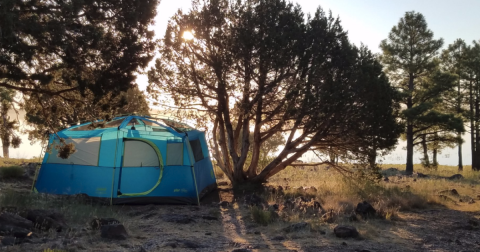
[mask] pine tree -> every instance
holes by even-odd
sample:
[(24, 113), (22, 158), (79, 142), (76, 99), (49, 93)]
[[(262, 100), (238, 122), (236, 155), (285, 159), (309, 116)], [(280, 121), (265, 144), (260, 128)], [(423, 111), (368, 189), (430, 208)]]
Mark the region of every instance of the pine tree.
[(480, 170), (480, 42), (473, 41), (473, 45), (466, 48), (464, 61), (465, 67), (465, 79), (468, 90), (468, 107), (469, 107), (467, 115), (470, 121), (471, 139), (472, 144), (471, 148), (472, 154), (472, 169), (478, 171)]
[[(450, 99), (445, 99), (445, 108), (463, 119), (465, 114), (464, 104), (466, 100), (466, 85), (465, 81), (466, 73), (465, 62), (466, 50), (467, 48), (465, 42), (461, 39), (457, 39), (454, 43), (448, 46), (448, 48), (442, 51), (441, 59), (442, 61), (442, 68), (446, 71), (452, 73), (456, 75), (456, 87), (450, 95)], [(461, 171), (463, 170), (462, 146), (463, 141), (461, 132), (457, 132), (458, 161), (458, 170)]]
[(411, 12), (406, 12), (397, 25), (393, 27), (387, 39), (383, 40), (380, 45), (383, 52), (381, 59), (385, 66), (385, 70), (403, 97), (402, 102), (406, 108), (403, 112), (402, 117), (405, 122), (406, 128), (405, 133), (407, 145), (406, 173), (413, 173), (413, 152), (416, 139), (421, 138), (421, 133), (430, 128), (439, 125), (451, 127), (456, 126), (456, 120), (450, 115), (446, 115), (433, 109), (435, 106), (435, 97), (439, 97), (442, 93), (451, 89), (452, 82), (452, 76), (438, 71), (438, 63), (437, 56), (443, 44), (443, 39), (433, 39), (434, 33), (428, 29), (426, 20), (422, 14), (413, 11)]

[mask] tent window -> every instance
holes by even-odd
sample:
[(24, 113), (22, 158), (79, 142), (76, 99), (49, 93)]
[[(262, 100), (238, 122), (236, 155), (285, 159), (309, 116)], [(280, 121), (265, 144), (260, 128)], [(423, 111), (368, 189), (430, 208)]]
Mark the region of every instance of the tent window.
[(159, 160), (158, 156), (153, 147), (146, 143), (142, 141), (132, 140), (126, 140), (124, 143), (124, 148), (123, 167), (159, 167)]
[(105, 124), (105, 128), (116, 128), (120, 126), (124, 120), (126, 118), (120, 118), (122, 119), (117, 119), (109, 122)]
[(141, 120), (140, 118), (140, 121), (144, 123), (146, 126), (150, 126), (152, 130), (152, 131), (157, 132), (169, 132), (166, 128), (150, 121), (145, 120)]
[(86, 125), (85, 125), (70, 129), (72, 131), (86, 131), (91, 130), (93, 129), (91, 123), (90, 123)]
[(65, 139), (66, 143), (73, 143), (75, 146), (76, 152), (70, 155), (68, 159), (63, 159), (57, 156), (59, 152), (52, 146), (56, 144), (60, 144), (59, 140), (55, 140), (51, 146), (52, 148), (51, 152), (47, 161), (47, 163), (68, 164), (82, 165), (97, 166), (98, 162), (100, 146), (100, 141), (101, 137), (93, 137), (91, 138), (85, 138)]
[(197, 162), (203, 159), (204, 157), (200, 141), (197, 139), (198, 140), (194, 140), (190, 141), (190, 143), (194, 157), (196, 163)]
[(179, 165), (183, 165), (183, 143), (167, 143), (167, 166)]

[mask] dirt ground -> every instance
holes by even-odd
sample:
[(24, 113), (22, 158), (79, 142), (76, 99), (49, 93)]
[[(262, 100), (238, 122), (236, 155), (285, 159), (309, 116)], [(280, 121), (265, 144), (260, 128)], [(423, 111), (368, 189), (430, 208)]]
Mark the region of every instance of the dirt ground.
[[(129, 234), (129, 239), (118, 241), (102, 239), (97, 231), (77, 225), (67, 232), (39, 234), (36, 242), (22, 244), (14, 246), (0, 246), (0, 251), (44, 251), (48, 249), (62, 249), (60, 251), (238, 251), (365, 251), (480, 251), (480, 209), (469, 211), (453, 210), (441, 205), (432, 205), (427, 208), (399, 212), (393, 220), (377, 218), (361, 221), (338, 221), (330, 224), (319, 222), (315, 230), (309, 228), (287, 233), (282, 230), (297, 221), (276, 221), (266, 226), (259, 225), (252, 220), (249, 207), (244, 204), (241, 196), (236, 196), (229, 185), (223, 185), (203, 199), (200, 206), (170, 205), (113, 206), (113, 210), (118, 213)], [(354, 225), (360, 233), (360, 238), (341, 239), (335, 236), (333, 229), (338, 224)], [(28, 192), (31, 180), (0, 181), (0, 194), (9, 189)]]

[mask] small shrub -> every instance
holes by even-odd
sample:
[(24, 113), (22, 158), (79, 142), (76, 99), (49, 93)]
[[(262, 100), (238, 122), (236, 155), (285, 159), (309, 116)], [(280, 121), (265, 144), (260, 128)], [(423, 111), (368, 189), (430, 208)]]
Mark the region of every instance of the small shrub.
[(251, 216), (254, 222), (265, 226), (273, 222), (273, 217), (271, 212), (263, 210), (255, 206), (252, 206), (250, 210)]
[(20, 166), (9, 166), (5, 167), (0, 167), (0, 177), (5, 179), (14, 178), (18, 178), (23, 176), (24, 172), (24, 168)]

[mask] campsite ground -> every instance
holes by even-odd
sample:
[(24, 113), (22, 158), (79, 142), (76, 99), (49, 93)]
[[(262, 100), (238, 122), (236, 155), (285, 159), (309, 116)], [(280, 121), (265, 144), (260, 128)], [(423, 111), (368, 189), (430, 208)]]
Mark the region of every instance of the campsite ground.
[[(219, 178), (220, 188), (203, 199), (200, 206), (166, 205), (120, 206), (102, 206), (92, 204), (84, 199), (28, 194), (32, 182), (31, 177), (0, 178), (0, 203), (1, 211), (19, 212), (26, 209), (55, 209), (63, 214), (70, 228), (61, 232), (45, 231), (35, 231), (28, 243), (12, 246), (0, 246), (1, 251), (45, 251), (52, 248), (58, 251), (480, 251), (480, 173), (473, 172), (467, 166), (460, 179), (447, 179), (456, 172), (454, 167), (440, 167), (436, 172), (414, 167), (420, 173), (405, 177), (400, 170), (388, 165), (383, 169), (384, 178), (378, 183), (362, 182), (344, 177), (335, 170), (326, 166), (289, 168), (271, 179), (268, 185), (262, 189), (245, 187), (233, 189), (224, 178)], [(124, 240), (109, 240), (100, 237), (100, 231), (90, 229), (88, 223), (95, 217), (110, 217), (118, 219), (125, 227), (130, 237)], [(338, 239), (332, 230), (338, 225), (350, 225), (356, 227), (360, 235), (356, 238)], [(355, 206), (361, 201), (368, 201), (376, 210), (376, 215), (366, 218), (354, 213)]]

